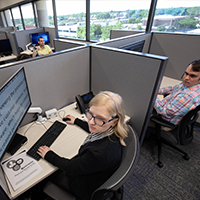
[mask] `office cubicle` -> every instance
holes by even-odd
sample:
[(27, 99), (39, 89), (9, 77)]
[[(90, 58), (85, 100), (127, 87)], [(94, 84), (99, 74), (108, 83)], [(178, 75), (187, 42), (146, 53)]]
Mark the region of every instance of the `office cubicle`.
[[(74, 101), (77, 94), (84, 94), (91, 89), (96, 94), (101, 90), (110, 90), (121, 94), (124, 99), (127, 113), (132, 119), (131, 120), (133, 126), (141, 139), (146, 128), (155, 99), (157, 90), (158, 90), (165, 67), (167, 59), (166, 57), (156, 56), (145, 54), (124, 51), (112, 48), (97, 46), (83, 46), (43, 56), (17, 62), (0, 68), (0, 86), (18, 69), (24, 66), (28, 82), (28, 84), (32, 101), (32, 106), (40, 106), (45, 111), (54, 108), (58, 109), (69, 102)], [(31, 119), (26, 116), (24, 123), (29, 122)]]

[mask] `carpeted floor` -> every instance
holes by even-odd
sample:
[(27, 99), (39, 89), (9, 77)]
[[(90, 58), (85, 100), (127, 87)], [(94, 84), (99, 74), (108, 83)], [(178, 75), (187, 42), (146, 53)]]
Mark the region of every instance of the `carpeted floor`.
[(133, 174), (129, 178), (124, 185), (124, 200), (166, 200), (200, 200), (200, 131), (195, 129), (194, 134), (194, 139), (192, 143), (186, 146), (182, 147), (190, 156), (190, 160), (187, 161), (182, 158), (182, 154), (167, 146), (163, 144), (163, 148), (161, 160), (164, 166), (160, 168), (156, 165), (157, 161), (157, 147), (153, 141), (149, 140), (144, 142), (142, 147), (141, 147), (139, 160), (137, 165), (135, 168)]

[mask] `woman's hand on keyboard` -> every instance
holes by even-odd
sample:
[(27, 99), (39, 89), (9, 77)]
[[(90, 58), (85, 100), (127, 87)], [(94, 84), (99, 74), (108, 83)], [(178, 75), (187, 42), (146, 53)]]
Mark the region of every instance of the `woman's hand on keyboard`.
[(41, 146), (41, 148), (40, 146), (37, 152), (42, 158), (44, 158), (47, 152), (51, 150), (49, 147), (45, 146)]

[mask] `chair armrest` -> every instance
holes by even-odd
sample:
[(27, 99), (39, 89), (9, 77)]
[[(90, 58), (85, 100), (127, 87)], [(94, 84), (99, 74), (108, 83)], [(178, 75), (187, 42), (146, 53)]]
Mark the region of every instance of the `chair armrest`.
[(44, 192), (49, 196), (56, 200), (76, 200), (75, 196), (74, 196), (65, 190), (56, 185), (50, 181), (48, 182), (47, 183), (43, 189)]
[(164, 126), (172, 129), (176, 127), (175, 125), (171, 123), (166, 121), (160, 117), (158, 116), (153, 116), (149, 119), (152, 121), (156, 123), (162, 125), (160, 126)]

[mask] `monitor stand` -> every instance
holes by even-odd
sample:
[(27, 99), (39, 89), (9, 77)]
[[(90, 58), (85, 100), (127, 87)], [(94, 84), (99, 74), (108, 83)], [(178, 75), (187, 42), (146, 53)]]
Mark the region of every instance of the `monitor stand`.
[(26, 137), (21, 135), (17, 133), (13, 139), (8, 149), (7, 148), (7, 153), (10, 153), (12, 156), (27, 140), (27, 138)]

